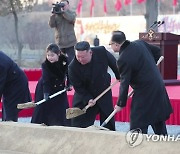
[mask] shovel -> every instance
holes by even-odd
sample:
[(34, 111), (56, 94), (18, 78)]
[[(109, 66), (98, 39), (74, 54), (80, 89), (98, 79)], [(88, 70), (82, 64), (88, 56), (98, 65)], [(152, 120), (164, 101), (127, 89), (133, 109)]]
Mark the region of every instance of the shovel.
[[(18, 104), (17, 107), (19, 109), (23, 109), (32, 108), (36, 107), (36, 106), (41, 104), (47, 101), (45, 100), (47, 99), (42, 99), (42, 100), (35, 103), (33, 102), (29, 102), (21, 104)], [(57, 96), (58, 95), (62, 94), (63, 93), (69, 89), (67, 88), (65, 89), (64, 89), (54, 94), (53, 94), (50, 96), (48, 97), (51, 99)]]
[[(111, 119), (117, 112), (120, 112), (115, 109), (114, 110), (108, 117), (101, 125), (100, 127), (103, 128), (104, 128), (104, 127)], [(128, 94), (128, 98), (129, 98), (133, 95), (134, 91), (135, 90), (130, 91)]]
[[(87, 109), (91, 107), (89, 104), (87, 105), (82, 109), (74, 107), (76, 108), (70, 108), (66, 109), (66, 118), (69, 119), (74, 118), (86, 113)], [(99, 99), (108, 91), (116, 84), (120, 81), (118, 80), (117, 80), (112, 84), (99, 95), (94, 99), (95, 102)]]
[[(103, 123), (99, 126), (94, 125), (87, 127), (88, 129), (93, 130), (106, 130), (106, 131), (110, 129), (104, 127), (111, 119), (117, 112), (120, 112), (115, 109), (114, 110)], [(134, 92), (134, 90), (131, 90), (128, 94), (128, 98), (132, 96)]]

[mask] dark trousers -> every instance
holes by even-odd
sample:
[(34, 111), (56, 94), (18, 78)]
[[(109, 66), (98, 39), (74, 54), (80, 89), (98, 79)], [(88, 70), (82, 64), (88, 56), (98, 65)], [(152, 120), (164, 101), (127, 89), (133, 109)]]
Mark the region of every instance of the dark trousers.
[[(156, 122), (158, 123), (151, 124), (151, 126), (155, 134), (160, 135), (167, 135), (167, 131), (165, 121), (160, 121), (162, 122)], [(144, 126), (146, 127), (139, 128), (141, 129), (143, 134), (147, 134), (148, 128), (148, 126)], [(134, 129), (136, 128), (131, 128), (131, 130)]]
[(74, 46), (67, 48), (61, 48), (61, 51), (65, 54), (67, 54), (68, 58), (68, 62), (70, 63), (73, 59), (75, 55), (75, 53)]
[[(82, 115), (72, 119), (72, 123), (71, 123), (72, 125), (70, 126), (75, 127), (79, 127), (84, 128), (94, 125), (94, 120), (95, 122), (96, 116), (99, 112), (100, 114), (100, 124), (102, 124), (106, 119), (109, 115), (107, 115), (99, 108), (97, 104), (96, 105), (88, 109), (85, 114)], [(111, 130), (115, 131), (115, 122), (114, 118), (112, 118), (105, 127)]]
[(10, 116), (7, 116), (5, 108), (2, 106), (2, 121), (12, 121), (17, 122), (18, 120), (18, 113), (14, 115)]

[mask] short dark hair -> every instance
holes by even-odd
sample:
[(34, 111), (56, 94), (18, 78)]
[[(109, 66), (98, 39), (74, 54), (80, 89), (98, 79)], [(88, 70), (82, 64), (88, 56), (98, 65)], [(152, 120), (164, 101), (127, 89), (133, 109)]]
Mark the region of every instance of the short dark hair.
[(126, 36), (125, 36), (124, 32), (120, 31), (116, 30), (118, 31), (113, 31), (112, 34), (111, 40), (112, 42), (116, 42), (116, 43), (120, 44), (126, 40)]
[(80, 41), (82, 42), (78, 42), (75, 46), (75, 50), (80, 51), (89, 50), (90, 48), (90, 44), (86, 41)]
[(50, 51), (56, 54), (59, 54), (61, 51), (58, 45), (52, 43), (48, 45), (46, 49), (46, 52)]
[(61, 2), (65, 2), (66, 1), (69, 5), (69, 0), (61, 0)]

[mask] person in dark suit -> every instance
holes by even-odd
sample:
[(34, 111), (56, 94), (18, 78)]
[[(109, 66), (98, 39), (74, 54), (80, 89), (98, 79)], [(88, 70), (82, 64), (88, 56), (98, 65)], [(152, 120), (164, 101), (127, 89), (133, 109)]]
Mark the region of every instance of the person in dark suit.
[(172, 108), (163, 81), (162, 77), (158, 68), (155, 64), (161, 55), (160, 48), (149, 44), (142, 40), (138, 40), (131, 42), (127, 40), (125, 34), (120, 31), (113, 31), (111, 41), (110, 43), (111, 47), (115, 52), (119, 52), (119, 57), (117, 62), (118, 68), (120, 75), (120, 87), (119, 96), (115, 110), (119, 111), (126, 106), (127, 101), (127, 97), (129, 85), (134, 89), (134, 93), (132, 99), (131, 107), (130, 124), (130, 130), (139, 128), (143, 131), (141, 132), (146, 134), (148, 130), (148, 126), (151, 125), (155, 134), (161, 135), (166, 135), (167, 131), (165, 122), (169, 117), (172, 112)]
[(67, 97), (67, 93), (65, 92), (49, 100), (49, 96), (59, 91), (63, 90), (66, 86), (70, 86), (69, 85), (68, 79), (66, 83), (66, 80), (68, 77), (67, 73), (68, 65), (67, 57), (60, 51), (59, 47), (55, 44), (49, 44), (46, 49), (46, 59), (42, 64), (42, 76), (38, 82), (35, 92), (35, 102), (39, 101), (45, 98), (47, 101), (42, 104), (37, 106), (34, 111), (31, 121), (31, 123), (36, 123), (40, 124), (44, 123), (46, 125), (50, 126), (54, 125), (63, 126), (68, 126), (70, 125), (70, 121), (66, 119), (66, 109), (69, 108), (68, 98)]
[(13, 121), (17, 122), (18, 120), (18, 114), (20, 110), (18, 109), (17, 108), (17, 104), (24, 103), (31, 101), (31, 97), (28, 85), (28, 80), (23, 70), (22, 71), (13, 60), (4, 53), (1, 50), (0, 53), (0, 101), (2, 96), (3, 110), (3, 121)]
[[(111, 81), (111, 77), (108, 72), (108, 66), (111, 68), (115, 75), (117, 80), (119, 80), (119, 73), (116, 64), (116, 60), (113, 55), (109, 52), (102, 46), (91, 48), (88, 42), (84, 41), (80, 42), (75, 45), (75, 56), (74, 60), (70, 63), (68, 71), (69, 71), (69, 79), (75, 90), (73, 101), (73, 107), (77, 107), (81, 109), (85, 107), (88, 103), (91, 107), (86, 111), (86, 113), (82, 115), (72, 119), (72, 127), (80, 127), (84, 128), (93, 125), (97, 114), (100, 113), (100, 125), (104, 121), (113, 110), (112, 95), (112, 91), (110, 90), (102, 97), (96, 102), (93, 99), (103, 92), (106, 88), (110, 86)], [(113, 118), (105, 127), (111, 130), (115, 130), (115, 122)]]

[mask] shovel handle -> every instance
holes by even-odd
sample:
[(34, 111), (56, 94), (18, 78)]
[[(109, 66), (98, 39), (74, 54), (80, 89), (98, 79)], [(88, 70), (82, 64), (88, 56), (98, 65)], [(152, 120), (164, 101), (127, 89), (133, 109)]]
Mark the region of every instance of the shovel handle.
[[(120, 81), (118, 80), (117, 80), (113, 83), (99, 95), (93, 100), (96, 102), (98, 100), (108, 91), (116, 84)], [(89, 104), (85, 106), (83, 110), (85, 111), (92, 106)]]
[(164, 58), (164, 56), (161, 56), (157, 62), (156, 65), (158, 66)]
[(85, 106), (82, 110), (86, 112), (87, 109), (91, 107), (91, 105), (89, 104)]
[(116, 110), (114, 110), (108, 117), (102, 124), (101, 127), (104, 127), (110, 120), (118, 111)]
[[(64, 89), (55, 93), (48, 97), (51, 99), (57, 96), (58, 95), (59, 95), (66, 91), (68, 89)], [(47, 99), (42, 99), (42, 100), (35, 103), (37, 105), (44, 103), (46, 100)]]
[(94, 99), (95, 102), (99, 99), (108, 91), (115, 85), (120, 81), (118, 80), (117, 80), (113, 83), (106, 89), (99, 95)]
[[(102, 124), (101, 127), (104, 127), (116, 113), (119, 112), (119, 110), (118, 112), (115, 108), (114, 110)], [(133, 90), (128, 93), (128, 97), (129, 99), (130, 95), (131, 97), (134, 92), (134, 90)]]

